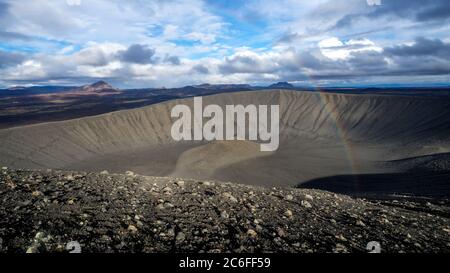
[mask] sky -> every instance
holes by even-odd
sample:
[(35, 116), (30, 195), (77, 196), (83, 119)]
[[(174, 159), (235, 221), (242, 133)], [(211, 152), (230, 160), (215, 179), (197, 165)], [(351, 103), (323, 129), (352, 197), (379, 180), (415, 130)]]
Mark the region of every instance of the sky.
[(322, 86), (382, 85), (399, 84), (420, 86), (450, 83), (450, 1), (446, 0), (263, 0), (232, 1), (220, 0), (68, 0), (0, 0), (0, 87), (38, 85), (81, 85), (104, 79), (119, 88), (174, 87), (206, 83), (217, 84), (247, 84), (264, 85), (281, 81), (287, 81), (299, 86), (307, 85)]

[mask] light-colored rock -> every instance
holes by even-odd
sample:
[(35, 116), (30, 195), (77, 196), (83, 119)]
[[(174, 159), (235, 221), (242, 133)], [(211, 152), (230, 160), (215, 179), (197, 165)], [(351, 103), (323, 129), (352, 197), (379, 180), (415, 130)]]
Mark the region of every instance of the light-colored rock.
[(225, 219), (228, 219), (229, 217), (228, 213), (226, 211), (222, 211), (221, 213), (221, 217)]
[(293, 215), (292, 211), (288, 209), (288, 210), (285, 211), (284, 214), (286, 217), (291, 218), (293, 217)]
[(33, 191), (31, 195), (35, 197), (41, 196), (42, 194), (42, 192), (38, 191)]
[(311, 203), (307, 202), (309, 201), (303, 200), (302, 199), (301, 204), (302, 206), (306, 208), (312, 208), (312, 207)]
[(229, 200), (230, 201), (234, 203), (237, 203), (238, 201), (231, 193), (227, 192), (223, 193), (223, 196)]
[(249, 229), (247, 232), (247, 234), (248, 236), (253, 238), (257, 237), (257, 232), (252, 229)]
[(305, 200), (309, 201), (313, 201), (314, 199), (312, 195), (306, 194), (304, 196)]
[(285, 196), (285, 199), (289, 201), (291, 201), (295, 198), (290, 194), (289, 194)]
[(184, 187), (185, 183), (185, 181), (181, 180), (179, 180), (175, 182), (176, 185), (180, 187)]
[(183, 232), (179, 232), (176, 236), (176, 241), (179, 242), (183, 242), (186, 238), (185, 234)]
[(128, 231), (132, 233), (135, 233), (139, 230), (133, 225), (129, 225), (127, 229)]
[(74, 176), (70, 175), (68, 175), (65, 177), (67, 181), (74, 181), (75, 180)]

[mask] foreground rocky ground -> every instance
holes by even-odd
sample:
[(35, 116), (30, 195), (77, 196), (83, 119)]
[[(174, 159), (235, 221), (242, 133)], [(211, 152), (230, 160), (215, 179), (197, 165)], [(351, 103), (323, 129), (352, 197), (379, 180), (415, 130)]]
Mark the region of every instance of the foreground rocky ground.
[(117, 175), (75, 172), (11, 170), (3, 168), (0, 175), (0, 252), (66, 252), (69, 242), (79, 242), (82, 252), (292, 252), (296, 253), (313, 252), (366, 252), (368, 242), (375, 241), (380, 243), (382, 252), (450, 252), (450, 208), (445, 201), (434, 202), (403, 200), (375, 200), (356, 199), (323, 191), (285, 188), (266, 188), (215, 182), (137, 176), (130, 172), (125, 175)]

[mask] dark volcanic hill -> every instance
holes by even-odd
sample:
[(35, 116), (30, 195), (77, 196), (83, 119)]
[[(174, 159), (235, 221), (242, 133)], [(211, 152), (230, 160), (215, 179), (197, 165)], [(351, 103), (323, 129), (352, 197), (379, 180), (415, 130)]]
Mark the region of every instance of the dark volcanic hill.
[(274, 84), (273, 84), (268, 87), (268, 88), (273, 89), (291, 89), (296, 88), (293, 85), (287, 82), (279, 82)]
[(104, 81), (99, 81), (92, 84), (83, 86), (73, 90), (73, 91), (78, 92), (76, 91), (89, 92), (95, 93), (104, 92), (109, 92), (107, 93), (114, 92), (118, 92), (119, 90), (114, 88), (109, 84)]

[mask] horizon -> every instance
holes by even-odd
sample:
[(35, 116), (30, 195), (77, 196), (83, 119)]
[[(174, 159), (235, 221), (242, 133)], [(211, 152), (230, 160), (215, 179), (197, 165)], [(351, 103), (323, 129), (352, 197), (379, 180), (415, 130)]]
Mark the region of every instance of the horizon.
[(47, 1), (23, 1), (0, 0), (1, 27), (0, 34), (0, 87), (36, 85), (76, 86), (104, 80), (121, 89), (175, 87), (203, 84), (248, 84), (262, 86), (285, 81), (297, 86), (336, 87), (379, 86), (448, 86), (450, 82), (450, 37), (449, 33), (450, 5), (449, 1), (361, 0), (334, 1), (322, 0), (313, 2), (285, 0), (276, 2), (267, 0), (235, 1), (182, 0), (164, 1), (93, 1), (73, 0)]
[(174, 89), (190, 87), (198, 87), (204, 85), (216, 86), (227, 85), (245, 85), (256, 88), (267, 88), (273, 85), (282, 83), (282, 84), (286, 83), (291, 85), (295, 88), (299, 88), (318, 89), (322, 88), (327, 89), (354, 89), (375, 88), (384, 89), (393, 88), (391, 89), (400, 88), (450, 88), (450, 83), (434, 83), (418, 84), (396, 83), (385, 84), (381, 83), (377, 84), (353, 84), (345, 85), (347, 84), (335, 85), (297, 85), (290, 82), (276, 82), (263, 84), (239, 83), (208, 83), (190, 84), (186, 85), (169, 87), (161, 86), (141, 86), (129, 88), (117, 86), (112, 84), (106, 80), (101, 79), (96, 81), (88, 83), (72, 84), (32, 84), (22, 85), (0, 86), (0, 90), (9, 90), (17, 88), (22, 88), (24, 89), (38, 87), (80, 87), (88, 85), (92, 85), (100, 82), (104, 82), (111, 85), (113, 87), (121, 90), (142, 89)]

